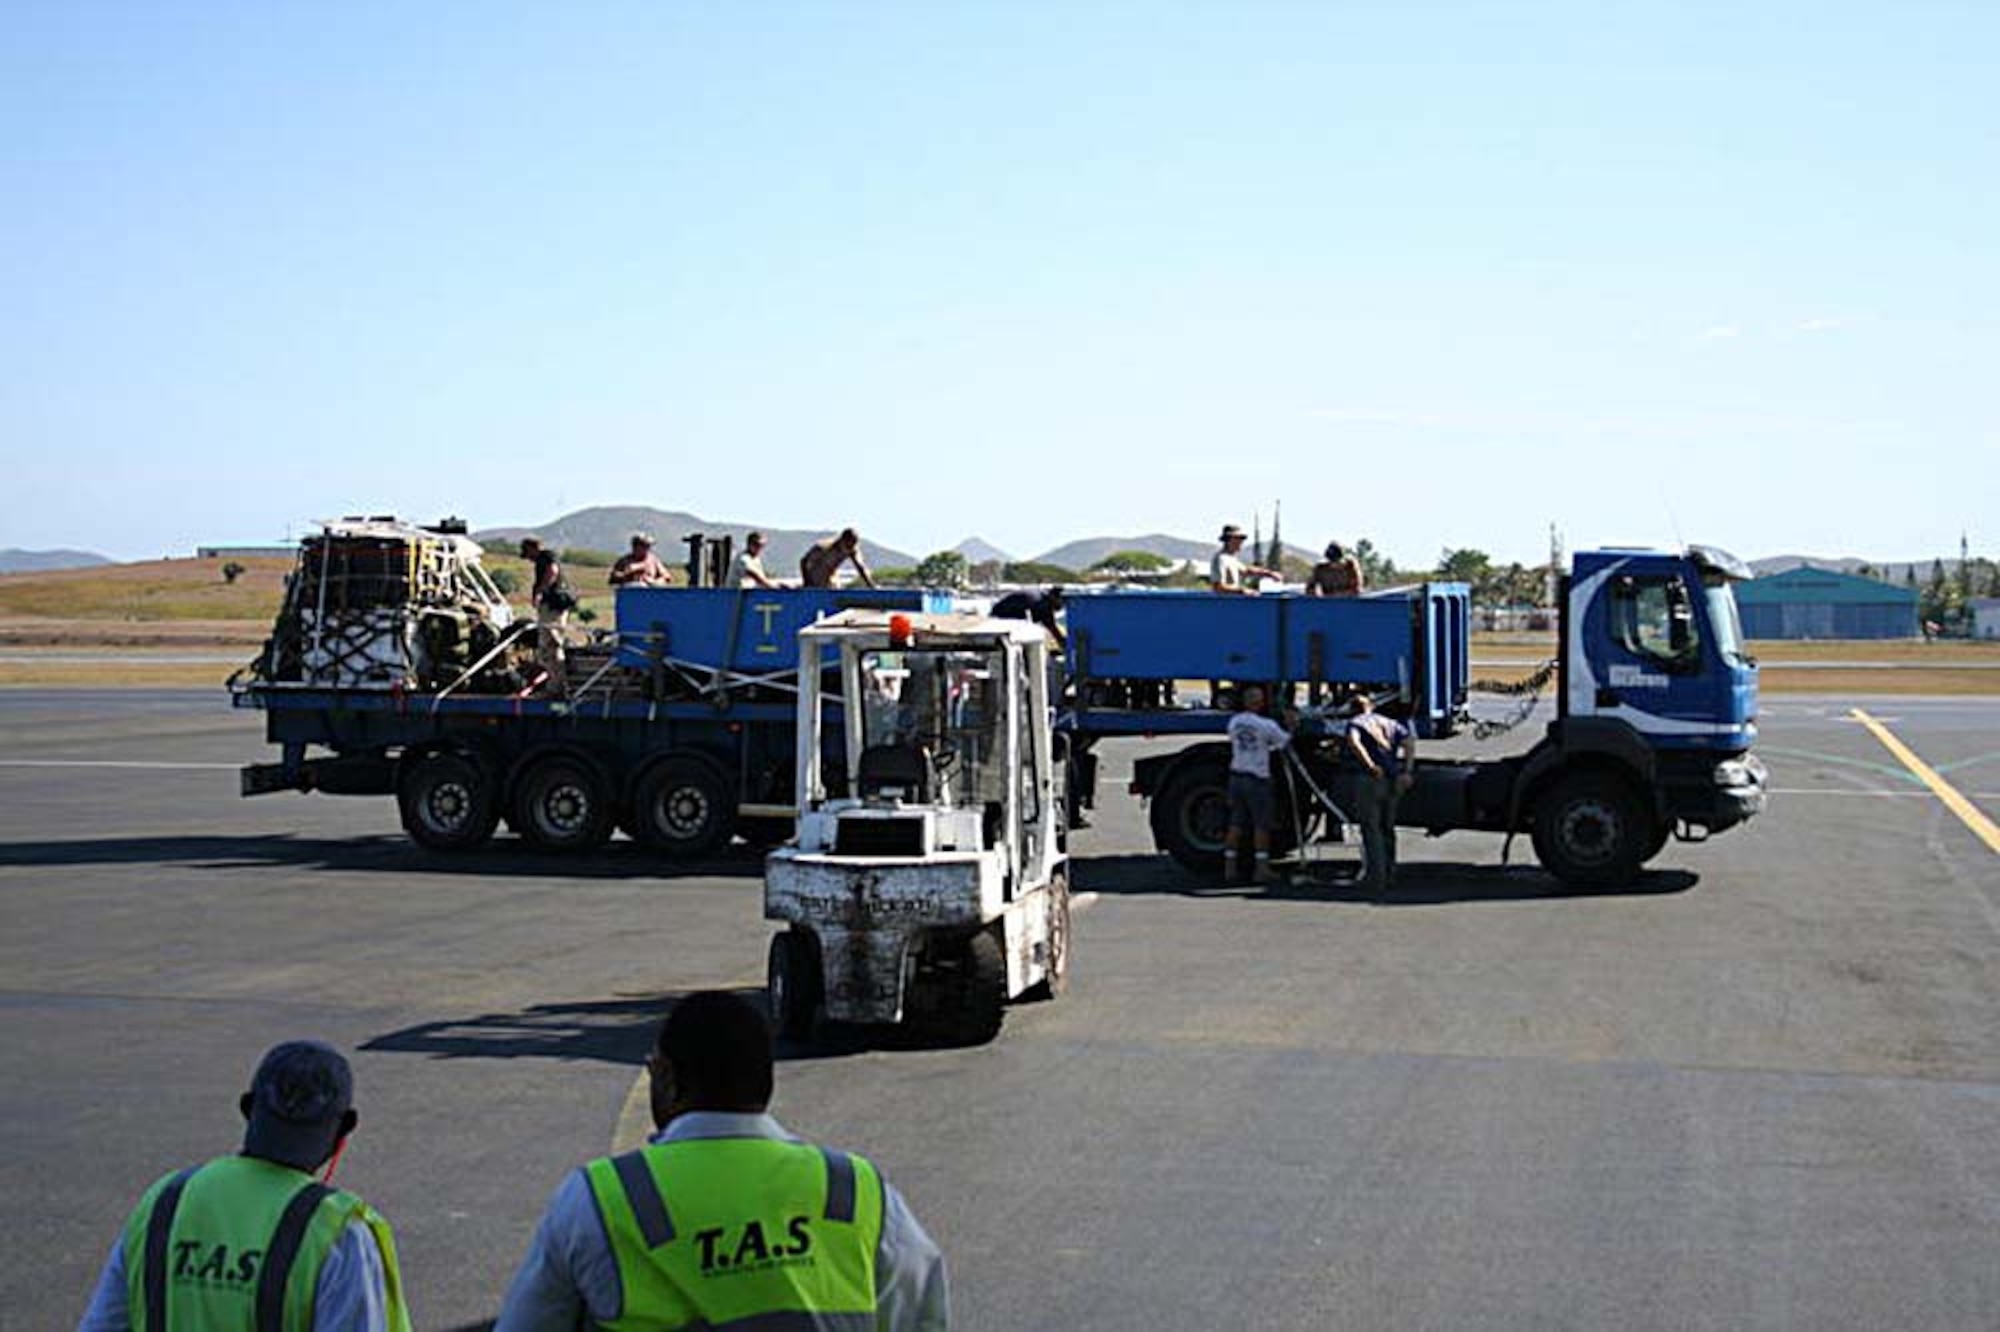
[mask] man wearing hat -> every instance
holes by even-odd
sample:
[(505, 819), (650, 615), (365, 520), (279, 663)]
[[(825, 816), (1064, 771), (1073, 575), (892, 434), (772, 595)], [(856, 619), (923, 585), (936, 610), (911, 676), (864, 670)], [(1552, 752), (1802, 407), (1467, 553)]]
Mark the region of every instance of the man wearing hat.
[(280, 1043), (265, 1055), (239, 1105), (247, 1124), (241, 1152), (167, 1175), (145, 1192), (111, 1252), (78, 1332), (293, 1332), (407, 1332), (411, 1328), (389, 1223), (359, 1198), (313, 1177), (336, 1158), (357, 1123), (349, 1064), (334, 1048), (314, 1040)]
[(665, 587), (671, 584), (671, 574), (654, 552), (654, 540), (648, 532), (636, 532), (631, 535), (629, 553), (619, 558), (613, 565), (609, 575), (609, 583), (613, 586)]
[(1219, 536), (1220, 548), (1211, 559), (1210, 589), (1218, 594), (1247, 595), (1255, 591), (1248, 581), (1253, 578), (1280, 578), (1280, 572), (1258, 565), (1245, 563), (1239, 555), (1245, 539), (1245, 533), (1234, 524), (1226, 524)]

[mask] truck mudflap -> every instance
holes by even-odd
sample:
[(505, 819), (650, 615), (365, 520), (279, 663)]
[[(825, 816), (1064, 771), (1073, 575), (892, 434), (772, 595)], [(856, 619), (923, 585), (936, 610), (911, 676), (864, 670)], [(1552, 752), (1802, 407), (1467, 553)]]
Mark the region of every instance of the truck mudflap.
[(327, 757), (287, 763), (245, 765), (240, 771), (240, 792), (245, 797), (282, 792), (319, 792), (342, 795), (386, 795), (395, 793), (396, 767), (386, 756), (371, 754)]

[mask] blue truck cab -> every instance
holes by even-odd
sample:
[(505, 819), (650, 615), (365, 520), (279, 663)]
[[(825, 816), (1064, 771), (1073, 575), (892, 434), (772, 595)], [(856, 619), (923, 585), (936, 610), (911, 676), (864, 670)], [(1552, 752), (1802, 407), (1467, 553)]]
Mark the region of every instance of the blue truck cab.
[(1619, 757), (1661, 792), (1660, 815), (1698, 836), (1734, 826), (1763, 808), (1763, 766), (1749, 755), (1756, 736), (1757, 674), (1755, 662), (1746, 652), (1731, 584), (1751, 576), (1744, 563), (1715, 548), (1694, 546), (1684, 554), (1632, 549), (1579, 551), (1563, 590), (1560, 636), (1561, 685), (1554, 738), (1568, 753), (1599, 751)]

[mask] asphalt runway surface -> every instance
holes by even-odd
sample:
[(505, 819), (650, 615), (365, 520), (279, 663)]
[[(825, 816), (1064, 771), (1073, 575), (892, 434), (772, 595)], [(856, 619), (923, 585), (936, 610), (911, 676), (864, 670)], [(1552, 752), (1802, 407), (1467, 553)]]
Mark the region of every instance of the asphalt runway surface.
[[(1344, 890), (1218, 888), (1151, 854), (1142, 810), (1120, 792), (1133, 750), (1105, 750), (1105, 808), (1072, 843), (1077, 890), (1097, 896), (1078, 919), (1073, 988), (1061, 1000), (1017, 1008), (989, 1047), (930, 1051), (862, 1037), (783, 1056), (776, 1113), (797, 1132), (870, 1154), (950, 1255), (957, 1325), (969, 1328), (1992, 1328), (2000, 1320), (2000, 857), (1834, 699), (1767, 700), (1761, 746), (1777, 794), (1763, 818), (1701, 846), (1671, 846), (1634, 891), (1572, 896), (1484, 835), (1404, 839), (1405, 884), (1378, 900)], [(394, 1222), (420, 1328), (475, 1328), (491, 1318), (548, 1194), (566, 1170), (634, 1132), (631, 1097), (650, 1032), (674, 996), (698, 988), (760, 986), (766, 938), (756, 861), (746, 856), (670, 872), (622, 841), (583, 861), (532, 856), (507, 839), (469, 858), (434, 859), (404, 842), (388, 799), (236, 795), (236, 765), (270, 758), (254, 714), (231, 713), (214, 693), (0, 692), (0, 1186), (11, 1204), (0, 1327), (70, 1327), (131, 1204), (159, 1173), (237, 1145), (236, 1099), (266, 1045), (309, 1034), (354, 1050), (362, 1124), (340, 1174)], [(1987, 817), (2000, 816), (2000, 701), (1893, 698), (1862, 704)]]

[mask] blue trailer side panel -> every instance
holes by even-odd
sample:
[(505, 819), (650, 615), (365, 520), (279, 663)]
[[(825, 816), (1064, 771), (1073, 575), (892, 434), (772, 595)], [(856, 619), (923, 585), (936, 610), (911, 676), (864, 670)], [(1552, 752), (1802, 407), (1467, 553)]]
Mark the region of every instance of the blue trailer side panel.
[(702, 667), (762, 674), (792, 670), (797, 664), (797, 635), (802, 628), (838, 611), (859, 607), (887, 609), (944, 611), (950, 608), (949, 596), (920, 589), (826, 589), (644, 588), (626, 587), (615, 594), (620, 665), (645, 670), (656, 657)]

